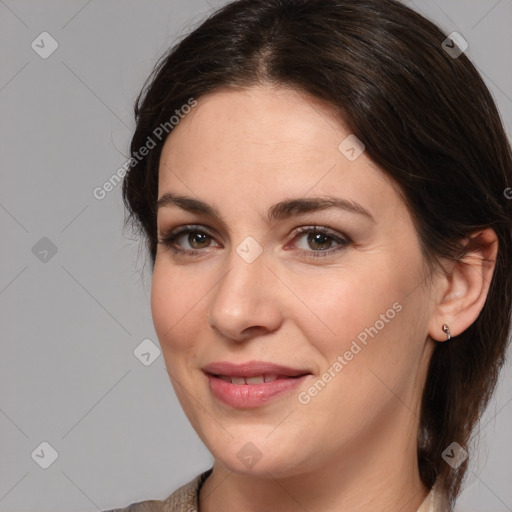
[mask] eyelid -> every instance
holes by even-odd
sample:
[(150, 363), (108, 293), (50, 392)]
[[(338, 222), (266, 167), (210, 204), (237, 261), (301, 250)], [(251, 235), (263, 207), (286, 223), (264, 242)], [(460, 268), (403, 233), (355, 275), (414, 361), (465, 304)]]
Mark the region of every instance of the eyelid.
[(185, 234), (192, 233), (202, 233), (208, 236), (213, 239), (216, 237), (207, 229), (205, 229), (202, 225), (188, 224), (186, 225), (182, 225), (176, 228), (168, 230), (162, 230), (162, 234), (158, 236), (158, 244), (162, 244), (168, 246), (172, 250), (176, 252), (188, 252), (186, 251), (197, 253), (204, 251), (198, 250), (188, 250), (184, 249), (181, 251), (175, 249), (172, 245), (175, 240), (179, 237)]
[(302, 226), (294, 230), (291, 234), (291, 242), (293, 242), (301, 235), (310, 233), (315, 234), (319, 233), (324, 234), (337, 243), (335, 247), (326, 250), (316, 251), (309, 251), (301, 249), (295, 249), (307, 258), (315, 258), (331, 256), (350, 245), (352, 242), (351, 238), (346, 235), (325, 226), (310, 225), (308, 226)]
[[(331, 228), (314, 224), (301, 226), (293, 230), (287, 237), (291, 237), (290, 243), (293, 243), (299, 235), (312, 233), (313, 234), (319, 233), (324, 234), (338, 244), (334, 248), (318, 251), (309, 251), (302, 249), (295, 249), (299, 254), (303, 254), (307, 258), (327, 257), (353, 243), (350, 237)], [(216, 237), (206, 228), (201, 225), (188, 225), (183, 225), (168, 231), (163, 230), (163, 235), (158, 236), (158, 243), (166, 246), (178, 256), (185, 255), (198, 256), (208, 251), (210, 247), (202, 249), (179, 249), (174, 246), (175, 240), (181, 236), (191, 233), (201, 233), (206, 235), (212, 239)]]

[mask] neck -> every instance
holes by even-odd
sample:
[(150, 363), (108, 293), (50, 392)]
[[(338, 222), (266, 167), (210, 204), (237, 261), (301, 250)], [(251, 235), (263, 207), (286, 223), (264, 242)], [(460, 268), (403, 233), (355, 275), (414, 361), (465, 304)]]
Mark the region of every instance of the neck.
[[(285, 510), (291, 512), (373, 512), (377, 510), (399, 510), (403, 512), (416, 512), (429, 492), (420, 479), (417, 461), (417, 416), (398, 402), (396, 409), (388, 412), (387, 417), (370, 431), (366, 432), (348, 448), (344, 447), (302, 472), (275, 477), (272, 470), (260, 472), (257, 476), (246, 473), (232, 472), (219, 462), (215, 462), (213, 471), (201, 488), (199, 502), (201, 512), (255, 512), (265, 510)], [(410, 439), (408, 443), (404, 445), (404, 439)], [(397, 424), (403, 427), (397, 430)]]

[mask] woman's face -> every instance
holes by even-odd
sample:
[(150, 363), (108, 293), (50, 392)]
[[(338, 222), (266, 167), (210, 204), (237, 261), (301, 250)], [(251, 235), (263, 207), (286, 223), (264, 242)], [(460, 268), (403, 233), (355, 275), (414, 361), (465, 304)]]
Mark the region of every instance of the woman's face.
[[(291, 475), (341, 461), (353, 464), (367, 448), (388, 455), (398, 448), (415, 450), (420, 396), (433, 343), (427, 336), (432, 307), (418, 237), (410, 215), (391, 180), (371, 162), (358, 143), (318, 100), (289, 90), (260, 86), (247, 89), (218, 91), (203, 97), (180, 121), (166, 141), (160, 161), (158, 195), (160, 202), (157, 219), (159, 238), (189, 224), (191, 231), (158, 246), (152, 284), (152, 315), (167, 369), (180, 402), (192, 425), (217, 460), (232, 471), (253, 474)], [(191, 203), (162, 200), (167, 193), (206, 203), (211, 211), (191, 208)], [(313, 199), (339, 200), (339, 206), (314, 208)], [(307, 201), (288, 208), (274, 205), (292, 200)], [(216, 366), (219, 362), (241, 366)]]

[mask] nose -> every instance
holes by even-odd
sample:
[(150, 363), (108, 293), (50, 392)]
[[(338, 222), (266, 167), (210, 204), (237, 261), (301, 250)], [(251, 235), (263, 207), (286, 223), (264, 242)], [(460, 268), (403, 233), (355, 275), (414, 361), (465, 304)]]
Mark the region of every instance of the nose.
[(278, 329), (282, 321), (283, 306), (280, 297), (284, 287), (273, 271), (269, 267), (263, 253), (251, 263), (247, 262), (234, 251), (228, 263), (228, 269), (218, 285), (212, 292), (208, 315), (210, 326), (224, 337), (234, 341), (241, 342), (255, 336), (260, 336)]

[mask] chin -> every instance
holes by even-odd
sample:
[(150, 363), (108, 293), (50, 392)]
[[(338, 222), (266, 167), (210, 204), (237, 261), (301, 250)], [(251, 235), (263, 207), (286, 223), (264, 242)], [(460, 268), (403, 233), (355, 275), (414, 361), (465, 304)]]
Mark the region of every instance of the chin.
[[(226, 446), (218, 446), (214, 449), (209, 448), (216, 461), (228, 470), (238, 474), (262, 478), (290, 476), (302, 472), (306, 464), (302, 458), (298, 461), (296, 446), (285, 446), (282, 439), (277, 438), (273, 441), (264, 438), (269, 436), (267, 428), (265, 434), (260, 437), (256, 436), (253, 431), (245, 436), (234, 437)], [(292, 436), (286, 436), (291, 440)]]

